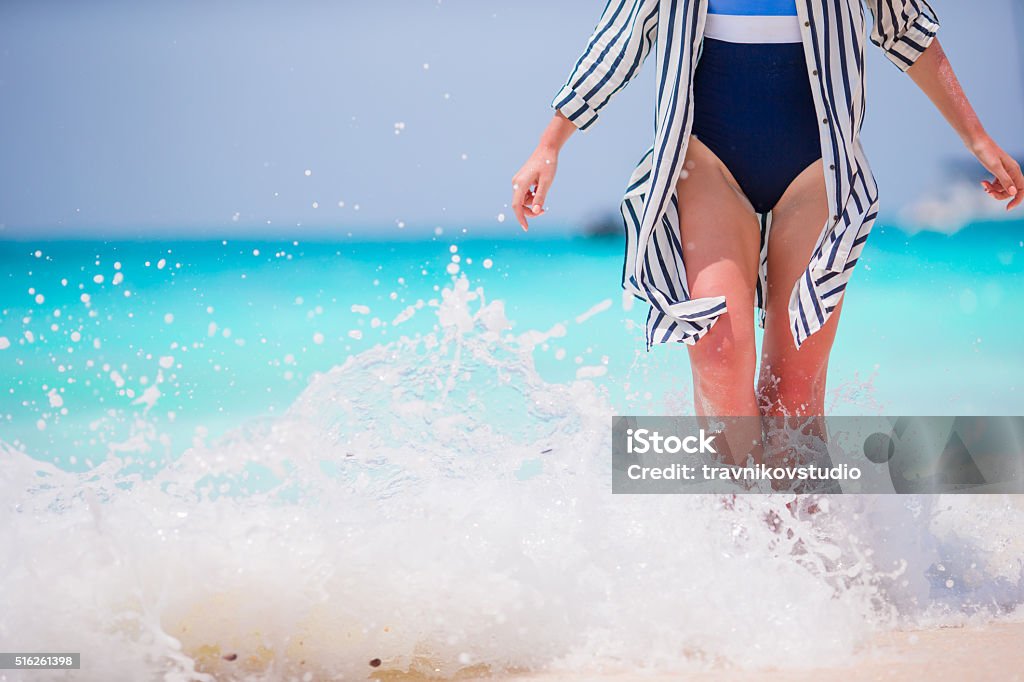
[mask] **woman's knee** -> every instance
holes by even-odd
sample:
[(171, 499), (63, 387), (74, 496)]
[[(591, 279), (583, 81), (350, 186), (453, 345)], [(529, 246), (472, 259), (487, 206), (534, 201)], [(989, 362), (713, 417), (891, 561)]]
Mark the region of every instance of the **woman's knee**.
[(749, 334), (743, 329), (734, 329), (726, 315), (723, 315), (707, 334), (690, 348), (690, 358), (695, 378), (698, 382), (719, 385), (741, 382), (752, 382), (756, 366), (756, 340), (751, 329)]

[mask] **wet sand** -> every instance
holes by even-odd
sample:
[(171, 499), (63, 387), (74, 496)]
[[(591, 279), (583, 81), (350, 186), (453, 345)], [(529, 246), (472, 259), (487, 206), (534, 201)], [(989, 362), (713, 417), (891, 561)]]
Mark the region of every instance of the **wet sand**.
[(614, 682), (633, 680), (652, 682), (726, 682), (839, 682), (937, 682), (972, 682), (977, 681), (1024, 682), (1024, 621), (995, 623), (985, 626), (885, 633), (877, 637), (873, 646), (863, 652), (863, 661), (850, 666), (807, 669), (771, 669), (755, 671), (728, 669), (713, 671), (669, 674), (615, 673), (552, 673), (487, 679), (508, 682), (581, 682), (587, 680)]

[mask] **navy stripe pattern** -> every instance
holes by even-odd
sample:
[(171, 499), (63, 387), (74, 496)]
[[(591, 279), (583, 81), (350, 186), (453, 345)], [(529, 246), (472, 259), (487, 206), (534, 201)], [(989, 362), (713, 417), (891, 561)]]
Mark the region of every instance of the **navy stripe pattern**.
[[(646, 328), (647, 351), (655, 344), (673, 342), (696, 343), (727, 309), (724, 295), (694, 299), (689, 294), (680, 240), (677, 187), (693, 120), (693, 76), (699, 56), (708, 9), (708, 0), (609, 0), (584, 51), (552, 105), (583, 131), (595, 123), (602, 108), (636, 75), (652, 49), (656, 54), (657, 90), (654, 143), (634, 169), (621, 205), (627, 239), (621, 283), (624, 289), (650, 305)], [(939, 27), (937, 16), (926, 0), (795, 0), (815, 106), (821, 121), (822, 160), (832, 217), (822, 228), (807, 268), (792, 290), (788, 306), (792, 336), (796, 347), (821, 328), (839, 302), (877, 216), (879, 191), (859, 139), (865, 111), (864, 49), (868, 39), (882, 49), (891, 62), (905, 72), (931, 43)], [(771, 213), (761, 215), (761, 253), (756, 295), (760, 326), (764, 327), (767, 253)], [(873, 27), (868, 34), (862, 1), (873, 16)]]

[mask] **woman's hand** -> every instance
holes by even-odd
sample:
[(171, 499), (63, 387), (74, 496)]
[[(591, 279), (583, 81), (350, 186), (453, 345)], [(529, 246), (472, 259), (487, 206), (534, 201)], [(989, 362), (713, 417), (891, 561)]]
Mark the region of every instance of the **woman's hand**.
[(513, 194), (512, 207), (519, 223), (525, 232), (528, 228), (527, 217), (534, 218), (544, 214), (546, 196), (554, 179), (558, 157), (558, 148), (541, 144), (513, 178)]
[(546, 209), (545, 204), (547, 193), (551, 186), (556, 172), (559, 151), (577, 128), (574, 124), (559, 111), (556, 111), (541, 137), (539, 144), (531, 156), (513, 178), (513, 192), (512, 209), (524, 231), (528, 230), (527, 216), (532, 218), (542, 215)]
[(1011, 199), (1006, 210), (1016, 208), (1024, 199), (1024, 178), (1019, 164), (996, 144), (986, 132), (963, 90), (944, 51), (938, 38), (934, 38), (913, 64), (907, 69), (907, 73), (931, 100), (961, 138), (965, 145), (994, 177), (992, 181), (985, 181), (981, 183), (989, 195), (998, 200)]
[(982, 181), (982, 185), (987, 193), (995, 199), (1001, 201), (1010, 199), (1006, 210), (1010, 210), (1021, 204), (1024, 199), (1024, 178), (1019, 163), (1003, 150), (990, 137), (986, 135), (970, 147), (971, 152), (975, 155), (981, 164), (994, 176), (992, 181)]

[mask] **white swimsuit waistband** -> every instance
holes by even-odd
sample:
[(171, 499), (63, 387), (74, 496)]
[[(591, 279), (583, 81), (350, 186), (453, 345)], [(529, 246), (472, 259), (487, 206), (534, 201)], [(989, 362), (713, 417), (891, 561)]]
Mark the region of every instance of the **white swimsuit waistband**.
[(745, 16), (714, 14), (708, 13), (704, 33), (705, 37), (736, 43), (797, 43), (802, 42), (798, 16)]

